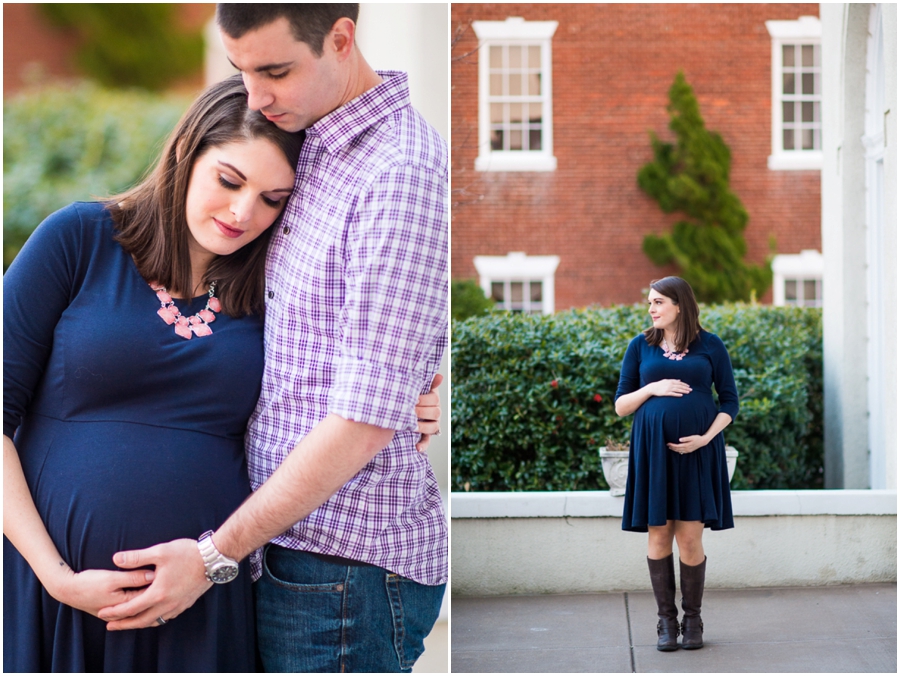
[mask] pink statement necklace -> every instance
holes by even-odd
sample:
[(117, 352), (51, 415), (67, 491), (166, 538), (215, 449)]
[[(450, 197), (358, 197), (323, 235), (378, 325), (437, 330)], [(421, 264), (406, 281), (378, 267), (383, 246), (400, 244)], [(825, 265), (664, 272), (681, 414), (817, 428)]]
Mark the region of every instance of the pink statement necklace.
[(221, 311), (220, 301), (214, 295), (217, 281), (212, 281), (208, 292), (209, 298), (205, 308), (189, 318), (182, 315), (165, 288), (155, 282), (149, 283), (150, 288), (155, 291), (157, 296), (161, 303), (161, 307), (156, 313), (169, 325), (174, 324), (175, 333), (186, 339), (190, 339), (193, 335), (202, 336), (211, 335), (212, 331), (209, 324), (215, 321), (215, 312)]
[(671, 360), (682, 360), (685, 355), (690, 351), (687, 348), (681, 353), (670, 350), (665, 338), (663, 338), (663, 352), (665, 357)]

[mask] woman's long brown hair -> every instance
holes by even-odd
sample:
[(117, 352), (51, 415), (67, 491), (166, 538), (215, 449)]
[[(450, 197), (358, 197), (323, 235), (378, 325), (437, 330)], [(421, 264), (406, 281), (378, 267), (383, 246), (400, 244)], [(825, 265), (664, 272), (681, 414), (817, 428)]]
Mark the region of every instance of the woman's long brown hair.
[[(285, 132), (269, 122), (259, 113), (247, 108), (247, 92), (239, 74), (207, 88), (189, 108), (166, 143), (157, 165), (138, 186), (109, 198), (106, 203), (118, 230), (116, 239), (133, 258), (141, 275), (146, 279), (188, 295), (193, 289), (186, 210), (187, 192), (193, 166), (202, 154), (211, 148), (230, 143), (260, 138), (268, 140), (281, 150), (292, 170), (296, 167), (304, 134)], [(215, 257), (205, 274), (204, 285), (217, 280), (216, 294), (225, 313), (235, 317), (264, 311), (266, 250), (272, 231), (272, 226), (256, 239), (230, 255)]]
[[(678, 277), (671, 276), (652, 281), (649, 287), (671, 300), (680, 310), (676, 318), (674, 351), (683, 352), (697, 336), (701, 328), (699, 321), (699, 307), (691, 287), (686, 281)], [(643, 332), (649, 345), (654, 346), (660, 346), (664, 337), (664, 330), (651, 327)]]

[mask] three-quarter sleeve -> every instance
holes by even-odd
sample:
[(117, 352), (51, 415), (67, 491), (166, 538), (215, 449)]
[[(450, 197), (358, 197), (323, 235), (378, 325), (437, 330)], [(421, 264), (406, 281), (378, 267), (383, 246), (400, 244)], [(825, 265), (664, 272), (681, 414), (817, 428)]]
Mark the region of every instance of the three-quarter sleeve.
[(709, 334), (709, 344), (713, 370), (713, 379), (719, 400), (719, 412), (728, 414), (734, 421), (739, 411), (739, 398), (735, 383), (730, 357), (724, 344), (718, 336)]
[(76, 205), (71, 205), (49, 216), (34, 232), (11, 264), (3, 278), (3, 323), (4, 435), (13, 437), (42, 377), (53, 346), (53, 339), (56, 326), (71, 297), (78, 258), (78, 228), (72, 225), (80, 221)]
[(616, 401), (620, 396), (631, 393), (640, 388), (640, 365), (641, 341), (646, 341), (642, 333), (630, 342), (627, 349), (622, 363), (618, 387), (615, 396)]

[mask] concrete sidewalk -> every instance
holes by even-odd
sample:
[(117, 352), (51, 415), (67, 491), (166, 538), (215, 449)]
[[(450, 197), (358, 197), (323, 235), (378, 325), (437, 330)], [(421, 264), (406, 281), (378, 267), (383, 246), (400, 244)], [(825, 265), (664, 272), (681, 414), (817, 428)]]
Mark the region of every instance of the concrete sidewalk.
[(707, 589), (703, 601), (704, 647), (699, 650), (664, 653), (656, 650), (656, 606), (651, 591), (566, 595), (452, 598), (451, 672), (839, 672), (897, 672), (897, 597), (895, 584), (870, 584), (849, 586), (723, 590)]

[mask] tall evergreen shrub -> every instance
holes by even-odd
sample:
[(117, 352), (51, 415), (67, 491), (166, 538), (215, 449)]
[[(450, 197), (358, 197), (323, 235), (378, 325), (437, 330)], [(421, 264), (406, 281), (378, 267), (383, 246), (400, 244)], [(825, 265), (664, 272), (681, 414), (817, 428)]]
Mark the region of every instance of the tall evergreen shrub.
[(662, 142), (654, 132), (650, 132), (654, 160), (641, 168), (637, 178), (640, 188), (657, 202), (665, 213), (679, 212), (685, 217), (674, 224), (672, 232), (661, 236), (646, 235), (643, 245), (644, 252), (658, 266), (677, 264), (681, 276), (690, 283), (699, 301), (711, 303), (751, 299), (751, 292), (760, 297), (772, 283), (771, 265), (752, 266), (745, 263), (746, 245), (743, 235), (749, 217), (739, 198), (729, 187), (731, 157), (730, 150), (717, 132), (706, 130), (696, 97), (680, 71), (669, 91), (670, 128), (675, 135), (675, 143)]

